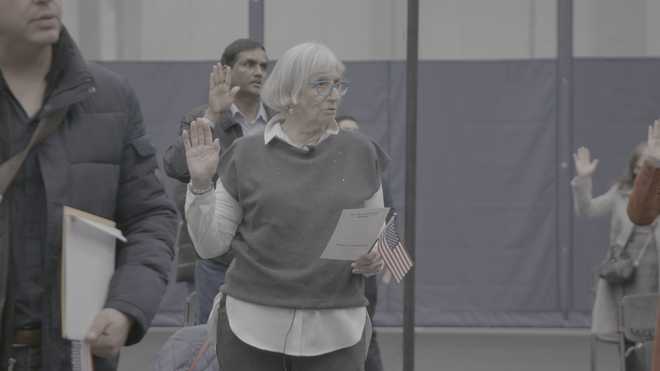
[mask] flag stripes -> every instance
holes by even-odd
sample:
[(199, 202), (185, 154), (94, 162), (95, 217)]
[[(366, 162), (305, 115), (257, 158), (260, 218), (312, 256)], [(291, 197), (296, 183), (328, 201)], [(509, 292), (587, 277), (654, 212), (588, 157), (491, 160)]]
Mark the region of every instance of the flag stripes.
[(387, 223), (377, 240), (376, 247), (384, 261), (385, 264), (397, 282), (400, 282), (413, 265), (413, 263), (400, 240), (396, 227), (395, 221), (396, 215), (394, 215)]

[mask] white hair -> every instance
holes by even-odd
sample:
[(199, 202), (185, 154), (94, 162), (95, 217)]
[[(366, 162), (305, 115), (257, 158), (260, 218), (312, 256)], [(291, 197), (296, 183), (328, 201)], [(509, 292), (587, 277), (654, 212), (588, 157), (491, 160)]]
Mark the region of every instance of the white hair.
[(295, 46), (287, 50), (277, 62), (264, 85), (261, 92), (261, 98), (263, 102), (277, 112), (286, 113), (290, 107), (296, 104), (304, 84), (309, 83), (312, 76), (320, 73), (335, 72), (342, 75), (345, 69), (344, 65), (328, 47), (322, 44), (314, 42), (307, 42)]

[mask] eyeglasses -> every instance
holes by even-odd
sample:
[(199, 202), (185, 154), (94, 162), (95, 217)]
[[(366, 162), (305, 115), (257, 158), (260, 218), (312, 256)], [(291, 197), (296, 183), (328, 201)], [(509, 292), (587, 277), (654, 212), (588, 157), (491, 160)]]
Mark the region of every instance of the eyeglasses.
[(341, 80), (336, 82), (328, 80), (316, 80), (318, 81), (311, 82), (310, 85), (316, 92), (320, 97), (325, 98), (331, 94), (333, 88), (337, 90), (339, 96), (344, 96), (346, 93), (350, 84), (348, 81)]

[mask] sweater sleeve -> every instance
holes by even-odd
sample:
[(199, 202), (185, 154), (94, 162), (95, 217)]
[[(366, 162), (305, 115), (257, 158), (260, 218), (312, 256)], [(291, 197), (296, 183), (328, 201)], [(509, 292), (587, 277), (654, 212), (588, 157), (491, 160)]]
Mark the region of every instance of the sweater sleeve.
[(614, 196), (617, 191), (617, 187), (613, 186), (608, 192), (595, 198), (592, 195), (592, 180), (590, 176), (583, 177), (581, 176), (576, 176), (571, 182), (574, 200), (574, 206), (576, 215), (582, 216), (593, 217), (604, 216), (611, 212), (614, 204)]
[(200, 257), (208, 259), (220, 256), (229, 251), (232, 240), (243, 215), (236, 189), (237, 176), (234, 156), (235, 152), (235, 144), (233, 144), (221, 155), (218, 173), (219, 177), (216, 183), (215, 191), (200, 195), (195, 195), (188, 189), (185, 208), (188, 230), (196, 250)]
[(225, 254), (229, 249), (237, 228), (242, 218), (243, 214), (239, 204), (226, 190), (219, 179), (216, 185), (215, 191), (200, 195), (193, 194), (188, 186), (186, 201), (186, 211), (187, 227), (196, 252), (204, 259), (209, 259)]

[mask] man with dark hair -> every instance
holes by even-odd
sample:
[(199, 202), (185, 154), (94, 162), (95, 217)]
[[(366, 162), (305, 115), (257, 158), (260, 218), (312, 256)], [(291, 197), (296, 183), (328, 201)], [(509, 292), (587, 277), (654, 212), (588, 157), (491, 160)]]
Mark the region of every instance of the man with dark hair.
[(263, 45), (256, 41), (249, 39), (237, 39), (228, 45), (223, 52), (222, 57), (221, 55), (220, 63), (225, 66), (233, 67), (238, 58), (240, 53), (244, 51), (255, 50), (262, 50), (265, 54), (265, 49)]
[[(186, 162), (185, 151), (181, 137), (182, 130), (189, 130), (192, 120), (204, 116), (213, 124), (213, 137), (219, 139), (222, 148), (228, 148), (234, 140), (242, 136), (262, 132), (270, 117), (269, 112), (261, 102), (260, 98), (261, 88), (265, 79), (268, 60), (263, 45), (250, 39), (238, 39), (229, 44), (223, 52), (220, 63), (213, 66), (209, 78), (209, 87), (208, 104), (195, 108), (180, 121), (177, 141), (166, 150), (163, 161), (166, 174), (180, 182), (175, 189), (178, 207), (181, 215), (184, 219), (183, 205), (190, 177)], [(232, 258), (231, 252), (212, 260), (196, 260), (194, 278), (198, 304), (197, 319), (205, 324), (210, 312), (213, 300), (224, 280), (224, 274)], [(185, 224), (180, 230), (178, 239), (179, 257), (183, 256), (182, 249), (194, 249)], [(186, 263), (179, 260), (179, 265)]]
[(176, 213), (155, 173), (157, 166), (154, 148), (146, 136), (138, 101), (125, 79), (97, 65), (87, 63), (61, 22), (63, 0), (0, 0), (0, 369), (19, 371), (49, 370), (54, 371), (72, 371), (72, 343), (62, 338), (60, 279), (63, 206), (69, 206), (115, 221), (128, 240), (116, 245), (116, 266), (109, 288), (105, 306), (94, 318), (86, 339), (94, 356), (93, 363), (97, 371), (116, 369), (117, 355), (122, 346), (136, 343), (144, 336), (158, 308), (166, 287), (173, 257), (174, 228), (176, 224)]

